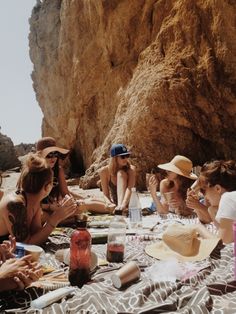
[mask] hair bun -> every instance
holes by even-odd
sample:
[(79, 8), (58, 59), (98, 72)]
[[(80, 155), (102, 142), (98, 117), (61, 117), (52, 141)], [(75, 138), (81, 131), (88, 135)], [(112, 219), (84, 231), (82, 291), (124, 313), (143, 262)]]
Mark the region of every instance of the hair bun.
[(25, 167), (27, 167), (30, 172), (35, 173), (42, 171), (46, 168), (47, 168), (47, 165), (45, 159), (41, 157), (37, 154), (33, 153), (29, 153), (25, 163)]

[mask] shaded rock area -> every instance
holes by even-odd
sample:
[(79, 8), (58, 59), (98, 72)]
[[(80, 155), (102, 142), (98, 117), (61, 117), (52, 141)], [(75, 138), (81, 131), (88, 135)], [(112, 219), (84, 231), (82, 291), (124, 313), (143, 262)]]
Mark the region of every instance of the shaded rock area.
[(37, 99), (44, 115), (43, 124), (43, 134), (55, 137), (60, 145), (68, 147), (72, 150), (71, 161), (75, 171), (87, 170), (81, 186), (87, 188), (96, 186), (98, 169), (107, 161), (110, 145), (115, 142), (124, 142), (132, 152), (133, 160), (138, 172), (138, 187), (144, 188), (144, 174), (157, 164), (169, 160), (176, 154), (182, 154), (192, 159), (195, 165), (213, 158), (236, 158), (236, 90), (235, 86), (236, 76), (236, 0), (228, 0), (79, 0), (75, 1), (57, 0), (43, 0), (37, 2), (30, 20), (30, 54), (34, 67), (32, 77)]
[(3, 171), (20, 166), (20, 162), (17, 157), (17, 156), (12, 140), (8, 137), (7, 136), (0, 133), (0, 170)]

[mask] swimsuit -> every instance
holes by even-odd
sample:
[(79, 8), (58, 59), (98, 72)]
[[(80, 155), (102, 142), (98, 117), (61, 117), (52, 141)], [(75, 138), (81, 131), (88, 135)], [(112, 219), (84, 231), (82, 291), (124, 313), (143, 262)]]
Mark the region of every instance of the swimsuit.
[(114, 203), (117, 205), (118, 203), (117, 191), (117, 187), (111, 180), (111, 176), (110, 179), (108, 183), (109, 188), (110, 192), (110, 195), (113, 202)]

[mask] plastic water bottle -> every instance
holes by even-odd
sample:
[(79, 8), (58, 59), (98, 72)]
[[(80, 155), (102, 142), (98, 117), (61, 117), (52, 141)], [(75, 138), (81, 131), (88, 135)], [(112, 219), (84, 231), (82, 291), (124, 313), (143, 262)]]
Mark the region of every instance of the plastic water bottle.
[(115, 210), (115, 215), (111, 221), (109, 227), (108, 235), (107, 248), (107, 260), (110, 262), (123, 262), (125, 249), (126, 235), (126, 222), (122, 215), (122, 211), (118, 209)]
[(130, 190), (132, 191), (130, 200), (129, 205), (129, 211), (130, 227), (133, 228), (137, 228), (142, 227), (142, 219), (141, 208), (141, 204), (135, 187), (134, 187)]
[(90, 276), (91, 254), (91, 236), (86, 228), (86, 224), (87, 224), (86, 220), (78, 220), (77, 223), (77, 229), (73, 233), (71, 237), (70, 246), (70, 263), (69, 276), (69, 280), (72, 286), (77, 286), (80, 288), (86, 283), (90, 280)]

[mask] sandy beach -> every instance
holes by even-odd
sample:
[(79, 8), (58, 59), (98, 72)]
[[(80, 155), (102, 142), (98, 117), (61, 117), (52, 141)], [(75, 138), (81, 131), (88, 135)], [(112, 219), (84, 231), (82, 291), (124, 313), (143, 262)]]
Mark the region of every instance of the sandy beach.
[[(5, 191), (3, 192), (6, 193), (16, 190), (16, 186), (18, 179), (20, 175), (20, 172), (17, 172), (7, 171), (2, 174), (3, 178), (2, 185), (1, 189)], [(79, 187), (79, 185), (72, 185), (68, 186), (70, 191), (80, 195), (84, 197), (90, 197), (103, 198), (103, 195), (99, 188), (85, 190)], [(151, 194), (146, 191), (138, 193), (140, 199), (141, 207), (144, 208), (150, 206), (152, 200), (150, 195)]]

